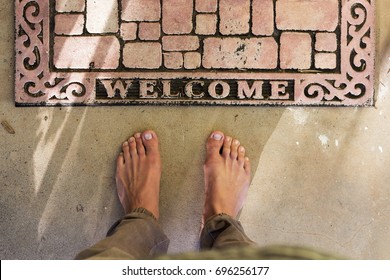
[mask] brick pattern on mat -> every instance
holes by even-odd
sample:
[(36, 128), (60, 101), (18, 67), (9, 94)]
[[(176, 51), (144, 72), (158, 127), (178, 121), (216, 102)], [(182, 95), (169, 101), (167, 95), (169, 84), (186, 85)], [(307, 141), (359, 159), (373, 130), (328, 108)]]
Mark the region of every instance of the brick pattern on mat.
[[(207, 0), (118, 0), (107, 0), (103, 1), (89, 0), (69, 1), (57, 0), (55, 8), (57, 13), (55, 17), (55, 36), (82, 35), (78, 40), (82, 44), (90, 45), (93, 36), (97, 41), (104, 36), (118, 34), (117, 39), (123, 54), (142, 58), (137, 63), (131, 58), (113, 56), (105, 58), (109, 60), (118, 59), (115, 64), (126, 69), (197, 69), (210, 70), (214, 69), (287, 70), (334, 70), (340, 64), (337, 49), (340, 31), (338, 27), (339, 19), (339, 0), (315, 0), (309, 1), (283, 0)], [(196, 63), (172, 63), (172, 57), (178, 57), (177, 52), (181, 52), (181, 57), (196, 58)], [(146, 59), (145, 54), (136, 51), (152, 51), (150, 59)], [(152, 58), (158, 61), (170, 60), (165, 63), (150, 63)], [(90, 65), (94, 64), (96, 70), (98, 65), (91, 56)], [(60, 61), (53, 61), (56, 67), (65, 64)], [(308, 11), (303, 18), (300, 11)], [(62, 49), (61, 52), (69, 52), (73, 50)], [(331, 58), (331, 62), (326, 63), (325, 58)], [(150, 41), (156, 41), (151, 49)], [(57, 55), (54, 58), (67, 57)], [(157, 51), (159, 43), (161, 51)], [(296, 43), (300, 47), (293, 47)], [(294, 32), (298, 32), (294, 37)], [(220, 47), (221, 52), (217, 52)]]

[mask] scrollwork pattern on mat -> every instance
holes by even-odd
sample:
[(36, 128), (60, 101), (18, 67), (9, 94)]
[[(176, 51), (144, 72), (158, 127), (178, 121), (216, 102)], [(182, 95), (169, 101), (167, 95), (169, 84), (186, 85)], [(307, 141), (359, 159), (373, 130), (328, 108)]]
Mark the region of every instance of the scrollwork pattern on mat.
[(79, 77), (75, 78), (68, 74), (52, 73), (48, 71), (49, 65), (49, 44), (47, 39), (49, 35), (49, 3), (42, 4), (38, 1), (25, 0), (17, 1), (16, 8), (16, 64), (23, 66), (16, 69), (15, 77), (16, 81), (16, 89), (24, 93), (17, 101), (25, 103), (76, 103), (85, 102), (93, 90), (92, 84), (86, 79), (81, 81)]
[(373, 17), (372, 6), (369, 0), (360, 0), (356, 1), (347, 1), (344, 5), (342, 15), (344, 19), (342, 30), (341, 46), (343, 55), (350, 55), (342, 59), (349, 62), (344, 64), (340, 77), (336, 79), (316, 78), (306, 79), (302, 80), (299, 89), (303, 93), (301, 99), (306, 103), (310, 102), (319, 104), (324, 103), (332, 103), (336, 105), (340, 105), (344, 104), (351, 105), (365, 104), (369, 105), (373, 102), (372, 97), (366, 94), (373, 85), (373, 75), (374, 59), (372, 56), (373, 43), (374, 37), (372, 29), (368, 23), (370, 18)]

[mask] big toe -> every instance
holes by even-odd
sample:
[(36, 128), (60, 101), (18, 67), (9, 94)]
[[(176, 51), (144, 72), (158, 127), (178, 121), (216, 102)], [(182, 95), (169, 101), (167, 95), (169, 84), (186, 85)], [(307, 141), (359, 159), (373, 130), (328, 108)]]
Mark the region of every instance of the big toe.
[(225, 137), (223, 133), (219, 131), (214, 131), (210, 136), (208, 139), (207, 144), (207, 155), (210, 156), (220, 154), (220, 152), (224, 142), (224, 137)]
[(142, 133), (142, 140), (147, 154), (154, 153), (158, 152), (158, 144), (159, 146), (157, 134), (153, 131), (151, 130), (147, 130)]

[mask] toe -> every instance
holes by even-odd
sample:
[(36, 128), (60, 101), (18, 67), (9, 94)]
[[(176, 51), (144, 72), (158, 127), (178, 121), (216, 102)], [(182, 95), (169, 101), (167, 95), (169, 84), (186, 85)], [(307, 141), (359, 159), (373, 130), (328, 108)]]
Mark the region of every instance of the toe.
[(132, 137), (131, 138), (130, 137), (128, 141), (129, 145), (129, 148), (131, 157), (133, 157), (137, 156), (137, 149), (135, 139), (136, 138)]
[(146, 154), (149, 154), (158, 152), (158, 140), (157, 136), (155, 132), (150, 130), (148, 130), (142, 133), (142, 139), (146, 152)]
[(123, 150), (122, 157), (124, 159), (124, 163), (129, 163), (130, 161), (130, 149), (128, 141), (125, 141), (122, 146), (122, 152)]
[(219, 154), (224, 142), (224, 135), (223, 133), (219, 131), (216, 131), (212, 133), (208, 139), (207, 144), (207, 154), (208, 158), (210, 156), (220, 155)]
[(123, 169), (125, 165), (125, 161), (123, 152), (122, 152), (118, 155), (116, 164), (117, 168), (117, 172), (121, 172), (119, 171)]
[(238, 161), (242, 167), (243, 165), (244, 167), (245, 159), (245, 148), (242, 146), (241, 145), (238, 149)]
[(236, 139), (234, 140), (233, 141), (231, 145), (231, 150), (230, 155), (231, 159), (236, 160), (238, 156), (238, 149), (240, 145), (240, 142)]
[(223, 143), (222, 155), (225, 157), (230, 156), (232, 140), (232, 138), (228, 136), (226, 138), (225, 136), (224, 145)]
[(141, 156), (145, 155), (145, 148), (141, 137), (142, 137), (141, 133), (137, 133), (134, 135), (135, 139), (137, 152), (139, 156)]
[(249, 175), (251, 171), (251, 167), (249, 158), (247, 157), (245, 157), (244, 162), (244, 168), (247, 174)]

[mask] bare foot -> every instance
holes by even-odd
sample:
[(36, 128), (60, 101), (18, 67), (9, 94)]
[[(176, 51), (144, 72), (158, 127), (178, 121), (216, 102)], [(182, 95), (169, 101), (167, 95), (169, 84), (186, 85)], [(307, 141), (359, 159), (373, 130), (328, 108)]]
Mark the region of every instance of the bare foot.
[(236, 218), (244, 203), (248, 190), (250, 182), (250, 164), (249, 160), (245, 155), (245, 149), (240, 144), (238, 140), (234, 140), (230, 137), (225, 137), (222, 132), (216, 131), (212, 133), (207, 142), (207, 157), (204, 165), (205, 187), (205, 196), (206, 194), (203, 216), (203, 223), (214, 214), (224, 213)]
[(126, 214), (139, 207), (149, 210), (158, 220), (159, 216), (159, 198), (161, 171), (161, 160), (157, 136), (155, 132), (149, 130), (142, 133), (137, 133), (122, 144), (122, 148), (123, 152), (117, 157), (116, 181), (118, 196)]

